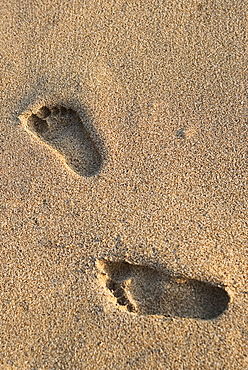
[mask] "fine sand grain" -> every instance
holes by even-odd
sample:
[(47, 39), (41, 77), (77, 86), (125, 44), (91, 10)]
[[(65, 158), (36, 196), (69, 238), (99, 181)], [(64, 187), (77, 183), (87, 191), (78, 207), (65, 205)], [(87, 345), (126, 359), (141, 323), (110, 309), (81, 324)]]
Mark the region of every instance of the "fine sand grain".
[(245, 65), (245, 2), (237, 0), (219, 1), (196, 0), (94, 1), (11, 0), (1, 2), (0, 73), (1, 91), (0, 159), (0, 226), (1, 269), (0, 282), (0, 370), (25, 370), (66, 369), (70, 370), (179, 369), (247, 370), (247, 257), (247, 102), (244, 95), (247, 72)]

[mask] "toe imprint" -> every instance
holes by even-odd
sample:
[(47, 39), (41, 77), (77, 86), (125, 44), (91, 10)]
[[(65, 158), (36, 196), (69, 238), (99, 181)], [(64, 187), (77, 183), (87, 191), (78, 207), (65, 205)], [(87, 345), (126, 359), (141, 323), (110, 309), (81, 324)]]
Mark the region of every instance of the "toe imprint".
[(77, 113), (73, 109), (62, 106), (47, 108), (49, 107), (43, 106), (36, 113), (32, 113), (23, 123), (27, 131), (44, 143), (58, 155), (63, 158), (68, 167), (78, 174), (87, 177), (95, 175), (100, 171), (103, 163), (103, 159), (97, 146), (91, 137), (83, 122)]
[(116, 303), (124, 308), (128, 311), (142, 315), (161, 315), (169, 317), (177, 317), (210, 320), (218, 317), (227, 309), (230, 298), (228, 294), (224, 288), (209, 283), (183, 277), (170, 275), (166, 272), (145, 266), (133, 265), (124, 261), (117, 262), (113, 262), (105, 260), (101, 260), (96, 262), (99, 270), (99, 276), (112, 297), (116, 298)]

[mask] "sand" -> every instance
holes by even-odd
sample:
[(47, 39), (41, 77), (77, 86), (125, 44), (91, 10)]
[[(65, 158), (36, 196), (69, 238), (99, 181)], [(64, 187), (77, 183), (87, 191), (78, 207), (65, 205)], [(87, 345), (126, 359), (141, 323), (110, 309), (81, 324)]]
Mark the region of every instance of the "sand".
[(194, 0), (90, 1), (10, 0), (1, 4), (1, 76), (0, 191), (1, 251), (0, 299), (1, 305), (1, 340), (0, 369), (107, 369), (247, 369), (247, 124), (245, 92), (245, 2), (235, 0), (221, 1)]

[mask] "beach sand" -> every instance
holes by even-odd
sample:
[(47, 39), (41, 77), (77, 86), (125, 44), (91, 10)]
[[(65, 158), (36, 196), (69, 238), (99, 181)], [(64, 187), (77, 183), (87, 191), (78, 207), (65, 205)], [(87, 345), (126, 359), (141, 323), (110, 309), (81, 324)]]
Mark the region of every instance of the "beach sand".
[(222, 369), (247, 369), (247, 161), (247, 124), (245, 92), (245, 3), (236, 0), (220, 1), (195, 0), (93, 1), (10, 0), (1, 4), (0, 62), (1, 66), (0, 186), (1, 256), (0, 294), (1, 334), (0, 369), (34, 370), (53, 369)]

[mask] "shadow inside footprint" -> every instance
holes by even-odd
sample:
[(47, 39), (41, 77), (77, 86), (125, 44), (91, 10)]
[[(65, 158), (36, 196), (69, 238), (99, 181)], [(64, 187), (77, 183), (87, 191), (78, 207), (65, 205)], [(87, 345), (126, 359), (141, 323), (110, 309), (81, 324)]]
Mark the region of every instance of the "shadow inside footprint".
[(188, 279), (181, 276), (175, 276), (171, 275), (166, 272), (145, 266), (135, 265), (122, 261), (120, 262), (112, 262), (101, 259), (97, 264), (102, 276), (104, 276), (106, 286), (111, 294), (117, 299), (117, 303), (126, 307), (127, 310), (142, 315), (161, 315), (171, 317), (191, 318), (207, 320), (213, 319), (219, 316), (227, 309), (230, 298), (228, 294), (224, 288), (205, 282), (199, 281), (195, 279)]
[(83, 119), (81, 119), (75, 110), (61, 106), (49, 108), (44, 106), (35, 114), (31, 114), (25, 123), (26, 130), (30, 132), (36, 137), (40, 139), (59, 154), (70, 168), (79, 175), (88, 177), (96, 175), (101, 169), (103, 162), (103, 158), (100, 153), (99, 149), (87, 130), (84, 123), (90, 120), (85, 112)]

